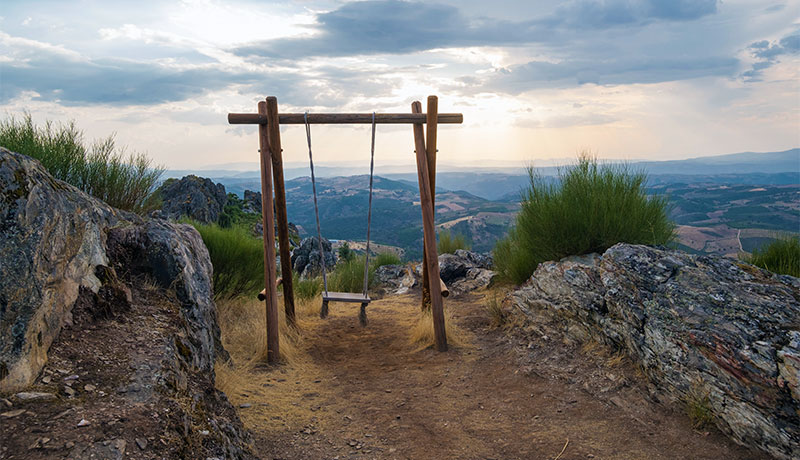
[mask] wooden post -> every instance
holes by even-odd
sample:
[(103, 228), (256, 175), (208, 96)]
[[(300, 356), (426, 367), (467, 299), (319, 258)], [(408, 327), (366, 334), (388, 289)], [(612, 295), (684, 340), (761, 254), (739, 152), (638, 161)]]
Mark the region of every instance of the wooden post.
[[(279, 359), (279, 336), (277, 302), (276, 271), (274, 232), (273, 199), (271, 165), (267, 125), (259, 124), (260, 161), (261, 169), (263, 233), (265, 280), (265, 286), (267, 290), (266, 301), (266, 313), (268, 362), (273, 363)], [(267, 115), (267, 105), (266, 101), (259, 101), (258, 106), (259, 115)]]
[[(427, 101), (426, 126), (426, 150), (429, 178), (431, 186), (431, 195), (435, 221), (435, 203), (436, 159), (437, 129), (438, 115), (438, 98), (432, 94)], [(431, 309), (430, 288), (430, 280), (429, 275), (425, 261), (427, 258), (427, 251), (423, 248), (423, 269), (422, 292), (422, 303), (421, 307), (423, 311), (427, 311)]]
[[(440, 280), (436, 242), (433, 203), (431, 192), (431, 187), (427, 156), (424, 137), (423, 127), (421, 123), (413, 124), (420, 193), (420, 198), (422, 213), (425, 251), (428, 256), (424, 263), (429, 273), (429, 279)], [(432, 308), (432, 313), (436, 348), (440, 351), (447, 351), (447, 344), (441, 287), (439, 283), (429, 283)], [(421, 102), (415, 101), (412, 105), (412, 112), (421, 113)]]
[(291, 325), (295, 325), (295, 307), (294, 300), (289, 235), (284, 180), (277, 97), (271, 96), (266, 99), (267, 109), (267, 127), (274, 184), (275, 206), (281, 265), (281, 273), (283, 281), (283, 298), (287, 322)]

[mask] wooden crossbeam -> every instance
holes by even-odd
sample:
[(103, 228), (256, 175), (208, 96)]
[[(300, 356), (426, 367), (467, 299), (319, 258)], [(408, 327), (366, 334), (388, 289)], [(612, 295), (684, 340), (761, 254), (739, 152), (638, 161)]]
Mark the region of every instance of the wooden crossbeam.
[[(372, 124), (372, 113), (308, 113), (309, 124)], [(375, 124), (424, 124), (428, 122), (427, 113), (375, 113)], [(267, 116), (256, 113), (228, 113), (228, 124), (267, 124)], [(279, 113), (279, 125), (292, 124), (305, 124), (305, 113)], [(463, 124), (463, 113), (440, 113), (437, 118), (439, 124)]]

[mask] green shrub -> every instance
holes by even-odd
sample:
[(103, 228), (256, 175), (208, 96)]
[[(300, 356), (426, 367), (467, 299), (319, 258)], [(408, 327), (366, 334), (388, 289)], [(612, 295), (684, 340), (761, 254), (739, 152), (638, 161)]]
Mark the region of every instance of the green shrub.
[(438, 235), (437, 249), (439, 254), (443, 254), (447, 253), (452, 254), (458, 249), (464, 249), (469, 250), (471, 246), (464, 235), (460, 234), (453, 234), (448, 228), (439, 232)]
[(55, 126), (49, 121), (43, 127), (35, 126), (29, 113), (21, 120), (10, 117), (0, 123), (0, 146), (36, 159), (54, 176), (104, 201), (113, 207), (136, 212), (146, 212), (159, 206), (158, 196), (152, 192), (165, 169), (160, 166), (153, 166), (149, 157), (139, 153), (125, 154), (124, 149), (116, 149), (113, 136), (93, 143), (91, 149), (84, 146), (83, 133), (72, 123)]
[(322, 292), (323, 284), (322, 278), (318, 277), (305, 279), (301, 279), (297, 273), (293, 271), (293, 286), (295, 297), (301, 300), (307, 300), (312, 299)]
[(598, 164), (597, 160), (583, 153), (575, 165), (560, 170), (558, 181), (547, 181), (529, 168), (530, 185), (523, 193), (521, 207), (514, 226), (506, 238), (499, 241), (494, 250), (495, 265), (502, 279), (518, 284), (528, 279), (540, 262), (560, 259), (567, 256), (604, 251), (618, 242), (654, 245), (672, 243), (675, 233), (675, 224), (668, 219), (668, 199), (662, 196), (648, 196), (645, 189), (646, 173), (633, 171), (625, 164)]
[(387, 251), (378, 253), (375, 257), (371, 259), (370, 263), (372, 267), (376, 269), (382, 266), (387, 265), (398, 265), (402, 263), (401, 258), (396, 254), (392, 252)]
[[(363, 256), (359, 256), (349, 261), (340, 262), (332, 272), (328, 273), (327, 278), (329, 291), (358, 293), (363, 292), (364, 272), (364, 266), (365, 260)], [(368, 276), (368, 288), (373, 285), (375, 278), (375, 266), (371, 264)]]
[(781, 236), (765, 246), (752, 252), (752, 255), (743, 257), (745, 261), (775, 273), (789, 275), (796, 277), (800, 277), (800, 237), (796, 236)]
[(252, 236), (249, 230), (241, 226), (223, 228), (215, 224), (203, 224), (189, 221), (199, 232), (209, 252), (214, 271), (213, 275), (215, 298), (231, 298), (241, 296), (254, 296), (264, 288), (264, 276), (263, 243), (261, 239)]
[(345, 242), (339, 247), (338, 252), (339, 259), (345, 261), (350, 261), (354, 259), (356, 255), (354, 251), (350, 248), (349, 243)]

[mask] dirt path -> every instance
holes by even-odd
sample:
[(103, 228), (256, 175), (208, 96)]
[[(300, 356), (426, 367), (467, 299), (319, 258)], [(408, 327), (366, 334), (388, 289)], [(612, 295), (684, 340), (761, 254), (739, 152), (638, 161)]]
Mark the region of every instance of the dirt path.
[(735, 445), (719, 433), (695, 431), (686, 416), (648, 401), (632, 367), (573, 347), (509, 336), (501, 330), (489, 328), (482, 297), (474, 296), (459, 300), (448, 299), (447, 306), (464, 335), (466, 345), (441, 354), (431, 350), (417, 351), (409, 341), (409, 332), (417, 318), (417, 296), (402, 296), (375, 301), (369, 308), (369, 327), (358, 327), (356, 305), (336, 304), (327, 320), (311, 319), (304, 326), (304, 338), (298, 350), (303, 359), (297, 365), (257, 371), (239, 393), (229, 395), (255, 438), (255, 452), (266, 459), (343, 459), (347, 458), (406, 459), (683, 459), (750, 459), (762, 457)]

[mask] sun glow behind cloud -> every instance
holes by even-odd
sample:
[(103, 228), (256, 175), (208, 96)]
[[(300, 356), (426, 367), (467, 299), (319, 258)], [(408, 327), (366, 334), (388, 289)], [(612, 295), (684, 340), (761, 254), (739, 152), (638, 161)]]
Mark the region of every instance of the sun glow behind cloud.
[[(560, 3), (499, 1), (493, 11), (480, 1), (415, 3), (392, 0), (369, 2), (314, 1), (279, 3), (189, 0), (171, 3), (10, 2), (0, 22), (0, 108), (14, 115), (28, 109), (37, 121), (75, 119), (91, 138), (116, 132), (120, 142), (142, 151), (173, 168), (255, 160), (256, 139), (253, 127), (227, 126), (226, 112), (252, 112), (262, 97), (277, 95), (283, 111), (409, 111), (411, 101), (437, 93), (441, 111), (464, 112), (464, 125), (441, 127), (440, 161), (456, 164), (524, 164), (551, 157), (569, 157), (579, 150), (592, 150), (602, 157), (663, 159), (749, 150), (779, 150), (800, 145), (800, 42), (800, 3), (639, 0), (576, 0)], [(313, 129), (321, 161), (358, 161), (370, 137), (366, 127), (318, 127)], [(378, 164), (413, 163), (411, 127), (380, 127)], [(305, 156), (304, 136), (293, 127), (286, 128), (285, 150), (293, 162)]]

